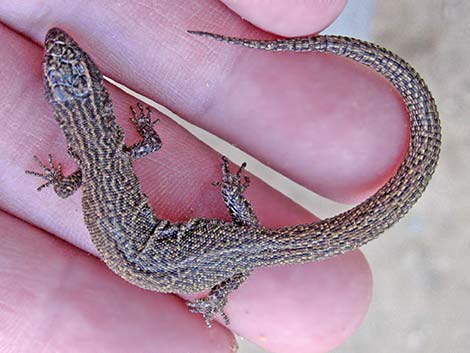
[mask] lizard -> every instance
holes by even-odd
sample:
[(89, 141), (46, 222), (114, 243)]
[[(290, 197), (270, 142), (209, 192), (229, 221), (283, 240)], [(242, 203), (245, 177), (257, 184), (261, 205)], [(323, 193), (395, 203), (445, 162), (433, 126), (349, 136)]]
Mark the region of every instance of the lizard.
[(439, 115), (433, 98), (425, 82), (410, 65), (394, 53), (375, 44), (347, 37), (324, 35), (272, 40), (249, 40), (196, 31), (187, 31), (193, 34), (261, 50), (330, 53), (354, 60), (378, 72), (392, 84), (404, 100), (410, 119), (410, 138), (408, 150), (395, 175), (373, 195), (355, 207), (338, 215), (316, 222), (272, 229), (262, 226), (244, 193), (251, 180), (243, 174), (246, 162), (235, 172), (230, 171), (228, 158), (222, 157), (222, 179), (219, 184), (223, 200), (231, 216), (231, 221), (201, 218), (176, 223), (159, 217), (152, 209), (133, 170), (133, 161), (159, 150), (162, 144), (151, 117), (151, 110), (138, 103), (136, 111), (133, 107), (131, 120), (142, 140), (130, 146), (125, 146), (123, 130), (116, 121), (111, 100), (98, 67), (90, 57), (67, 33), (58, 28), (51, 28), (44, 39), (45, 52), (42, 67), (46, 99), (54, 109), (55, 118), (65, 137), (69, 154), (79, 168), (69, 175), (63, 175), (61, 164), (56, 164), (49, 153), (47, 164), (34, 156), (42, 172), (29, 171), (25, 172), (47, 180), (38, 190), (52, 185), (57, 195), (66, 199), (82, 186), (82, 205), (84, 222), (103, 262), (114, 272), (127, 281), (142, 288), (161, 292), (182, 294), (210, 290), (206, 296), (187, 303), (191, 312), (201, 313), (208, 327), (218, 313), (228, 325), (229, 321), (223, 310), (229, 293), (237, 289), (256, 267), (317, 261), (353, 250), (377, 237), (404, 216), (422, 194), (434, 172), (440, 152), (441, 136)]

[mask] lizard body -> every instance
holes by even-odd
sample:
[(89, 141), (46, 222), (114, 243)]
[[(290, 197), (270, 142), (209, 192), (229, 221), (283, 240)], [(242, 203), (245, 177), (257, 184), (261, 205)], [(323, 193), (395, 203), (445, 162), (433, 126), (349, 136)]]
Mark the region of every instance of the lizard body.
[(66, 138), (69, 154), (78, 164), (78, 171), (68, 176), (62, 175), (60, 165), (55, 167), (49, 155), (49, 165), (42, 164), (35, 156), (44, 173), (27, 172), (48, 180), (39, 189), (52, 184), (58, 196), (67, 197), (80, 187), (84, 187), (82, 201), (84, 220), (100, 256), (109, 268), (126, 280), (140, 287), (161, 292), (187, 293), (210, 289), (208, 296), (188, 304), (191, 310), (202, 313), (208, 325), (215, 314), (220, 313), (228, 321), (223, 311), (229, 292), (237, 288), (255, 267), (316, 261), (350, 251), (375, 238), (405, 215), (421, 195), (433, 174), (440, 152), (440, 124), (436, 107), (431, 94), (425, 83), (412, 67), (396, 55), (374, 44), (346, 37), (322, 36), (265, 41), (248, 40), (221, 36), (203, 32), (191, 33), (253, 48), (276, 51), (314, 51), (331, 53), (355, 60), (375, 70), (391, 82), (404, 99), (410, 118), (411, 131), (409, 149), (396, 174), (373, 196), (350, 210), (319, 222), (275, 229), (269, 229), (260, 225), (249, 203), (242, 194), (250, 182), (241, 176), (244, 165), (235, 173), (230, 172), (227, 159), (223, 158), (221, 187), (222, 195), (232, 217), (232, 223), (214, 219), (192, 219), (187, 222), (175, 223), (160, 218), (153, 212), (133, 170), (132, 161), (161, 148), (161, 140), (153, 128), (150, 112), (138, 104), (138, 112), (134, 111), (132, 121), (143, 140), (127, 148), (124, 143), (124, 133), (116, 121), (110, 99), (97, 66), (72, 38), (58, 28), (52, 28), (46, 36), (43, 69), (46, 98), (54, 108), (56, 119)]

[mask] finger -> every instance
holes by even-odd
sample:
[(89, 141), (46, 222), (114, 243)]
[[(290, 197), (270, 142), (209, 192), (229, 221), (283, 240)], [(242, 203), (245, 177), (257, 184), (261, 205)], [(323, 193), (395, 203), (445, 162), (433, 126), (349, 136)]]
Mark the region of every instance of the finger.
[(11, 352), (37, 352), (42, 351), (77, 352), (190, 352), (196, 347), (202, 352), (233, 352), (234, 338), (228, 330), (219, 325), (214, 326), (213, 330), (208, 330), (198, 318), (189, 314), (181, 300), (174, 296), (153, 293), (144, 291), (119, 280), (96, 259), (75, 248), (20, 220), (0, 211), (0, 235), (2, 242), (0, 249), (0, 336), (2, 347)]
[[(59, 200), (50, 189), (40, 193), (34, 192), (34, 180), (24, 174), (24, 169), (32, 169), (34, 165), (31, 156), (36, 152), (43, 150), (45, 155), (49, 152), (56, 156), (58, 161), (65, 158), (65, 144), (62, 136), (43, 97), (40, 70), (42, 50), (6, 28), (2, 28), (0, 50), (2, 57), (0, 64), (0, 82), (10, 82), (0, 87), (0, 115), (6, 129), (0, 129), (1, 146), (0, 191), (0, 206), (21, 217), (83, 248), (96, 254), (83, 223), (79, 193), (66, 200)], [(180, 221), (193, 217), (203, 216), (227, 219), (227, 214), (219, 193), (210, 183), (220, 178), (220, 159), (215, 153), (165, 117), (161, 117), (161, 123), (157, 128), (164, 142), (162, 150), (150, 157), (136, 163), (137, 174), (143, 185), (143, 190), (149, 194), (151, 203), (159, 216)], [(357, 296), (367, 299), (370, 288), (370, 280), (365, 262), (360, 253), (354, 252), (350, 256), (356, 259), (352, 262), (343, 256), (324, 263), (331, 268), (331, 286), (336, 286), (339, 294), (336, 305), (350, 308), (349, 315), (339, 322), (333, 320), (336, 330), (332, 330), (328, 321), (320, 322), (314, 331), (306, 325), (297, 333), (299, 341), (291, 342), (292, 346), (300, 345), (298, 353), (309, 349), (300, 338), (309, 337), (330, 336), (329, 344), (337, 344), (346, 338), (352, 331), (339, 328), (346, 327), (352, 329), (349, 324), (358, 322), (364, 315), (366, 308), (363, 301), (355, 300)], [(252, 200), (261, 222), (269, 226), (275, 226), (312, 221), (312, 216), (253, 177), (253, 182), (248, 191), (248, 197)], [(321, 293), (324, 289), (312, 280), (304, 284), (298, 276), (296, 285), (279, 289), (275, 295), (265, 298), (267, 303), (276, 301), (276, 297), (287, 298), (301, 291)], [(269, 336), (279, 336), (291, 322), (301, 323), (311, 318), (312, 312), (299, 312), (286, 306), (278, 309), (273, 305), (274, 310), (287, 310), (286, 322), (270, 328)], [(126, 132), (130, 132), (126, 117), (129, 103), (135, 101), (117, 90), (111, 89), (114, 106), (120, 118), (119, 123), (125, 126)], [(246, 310), (243, 297), (231, 301), (232, 325), (236, 323)], [(349, 268), (351, 281), (357, 278), (359, 285), (346, 287), (337, 281), (345, 267)], [(239, 333), (261, 345), (268, 345), (261, 336), (248, 329), (240, 328)], [(261, 316), (257, 319), (261, 327), (267, 324), (268, 316)], [(250, 281), (244, 288), (259, 288), (258, 281)], [(66, 158), (64, 173), (70, 172), (72, 163)], [(314, 263), (302, 267), (306, 274), (315, 268)], [(294, 271), (295, 266), (288, 266), (284, 271)], [(324, 347), (325, 342), (318, 341), (318, 347)], [(269, 270), (256, 276), (263, 277)], [(312, 302), (322, 297), (313, 296)], [(365, 276), (369, 281), (359, 280)], [(276, 348), (271, 351), (283, 352)]]
[(399, 96), (384, 79), (359, 64), (330, 55), (314, 54), (275, 54), (249, 50), (189, 36), (185, 29), (200, 29), (255, 37), (259, 34), (218, 2), (209, 0), (189, 2), (168, 1), (152, 2), (131, 2), (116, 4), (102, 1), (88, 2), (77, 1), (74, 8), (62, 6), (62, 2), (50, 0), (39, 8), (37, 2), (25, 1), (14, 5), (7, 1), (0, 1), (0, 15), (3, 20), (40, 42), (51, 24), (64, 26), (90, 52), (107, 75), (160, 102), (187, 119), (234, 144), (294, 180), (322, 195), (340, 201), (355, 202), (363, 199), (379, 188), (396, 170), (407, 147), (408, 137), (408, 124), (404, 105)]
[(254, 272), (247, 282), (231, 295), (226, 311), (230, 317), (237, 317), (230, 328), (238, 332), (247, 332), (251, 341), (258, 342), (270, 352), (296, 352), (300, 353), (329, 352), (357, 329), (363, 318), (357, 311), (366, 312), (371, 298), (371, 275), (367, 263), (360, 252), (354, 252), (341, 256), (341, 262), (334, 259), (319, 262), (314, 265), (308, 264), (259, 269)]
[(324, 29), (336, 19), (346, 5), (346, 0), (333, 1), (311, 0), (288, 2), (280, 0), (262, 1), (238, 0), (223, 0), (221, 1), (244, 19), (247, 20), (256, 26), (270, 32), (289, 37), (302, 36), (319, 32)]

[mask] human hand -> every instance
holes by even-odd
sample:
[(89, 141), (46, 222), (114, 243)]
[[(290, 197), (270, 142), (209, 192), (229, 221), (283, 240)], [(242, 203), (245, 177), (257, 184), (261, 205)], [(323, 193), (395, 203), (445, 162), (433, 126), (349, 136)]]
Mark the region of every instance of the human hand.
[[(219, 135), (312, 189), (337, 200), (357, 200), (371, 193), (392, 174), (406, 146), (406, 117), (400, 100), (383, 80), (356, 64), (332, 56), (258, 53), (214, 43), (203, 43), (187, 35), (185, 29), (200, 29), (252, 37), (259, 34), (215, 1), (201, 1), (183, 5), (172, 2), (144, 5), (127, 4), (120, 8), (98, 2), (87, 3), (87, 9), (70, 9), (52, 1), (47, 3), (53, 10), (40, 12), (31, 2), (24, 2), (12, 11), (10, 3), (0, 3), (2, 21), (41, 43), (47, 28), (57, 25), (68, 31), (91, 55), (105, 74), (160, 102), (189, 120)], [(1, 129), (2, 159), (1, 205), (4, 210), (44, 230), (38, 230), (7, 214), (3, 215), (2, 268), (0, 298), (5, 298), (0, 320), (10, 341), (14, 337), (19, 350), (40, 347), (70, 351), (187, 351), (216, 352), (229, 351), (233, 341), (231, 333), (220, 325), (208, 331), (200, 317), (189, 313), (182, 301), (173, 296), (147, 292), (131, 286), (110, 273), (99, 261), (47, 235), (56, 235), (86, 251), (96, 254), (82, 220), (79, 194), (64, 202), (50, 192), (34, 193), (34, 180), (23, 174), (34, 165), (32, 154), (52, 152), (56, 159), (65, 161), (65, 170), (73, 170), (73, 164), (66, 156), (63, 138), (43, 97), (40, 69), (41, 49), (6, 27), (2, 27), (0, 48), (2, 52), (1, 87), (1, 115), (7, 129)], [(358, 251), (319, 263), (257, 270), (240, 289), (231, 295), (226, 311), (233, 322), (229, 328), (274, 352), (301, 352), (324, 351), (345, 339), (359, 323), (367, 307), (370, 294), (370, 273), (363, 257)], [(165, 144), (161, 151), (136, 164), (136, 172), (158, 215), (178, 221), (199, 216), (228, 219), (219, 192), (209, 184), (220, 177), (219, 156), (171, 121), (162, 116), (158, 130)], [(247, 193), (262, 224), (272, 227), (311, 221), (312, 216), (258, 180), (254, 181)], [(138, 139), (128, 121), (128, 107), (136, 100), (115, 89), (110, 89), (119, 122), (125, 127), (128, 142)], [(20, 321), (23, 331), (14, 326)]]

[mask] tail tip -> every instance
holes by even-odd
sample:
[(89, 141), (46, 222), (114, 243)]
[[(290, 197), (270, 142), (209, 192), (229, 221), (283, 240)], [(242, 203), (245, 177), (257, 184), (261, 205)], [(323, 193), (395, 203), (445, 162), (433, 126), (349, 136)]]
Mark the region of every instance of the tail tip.
[(187, 30), (187, 33), (194, 35), (204, 36), (205, 35), (209, 35), (209, 33), (208, 32), (193, 30)]

